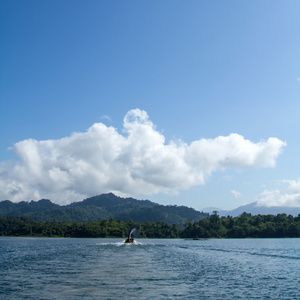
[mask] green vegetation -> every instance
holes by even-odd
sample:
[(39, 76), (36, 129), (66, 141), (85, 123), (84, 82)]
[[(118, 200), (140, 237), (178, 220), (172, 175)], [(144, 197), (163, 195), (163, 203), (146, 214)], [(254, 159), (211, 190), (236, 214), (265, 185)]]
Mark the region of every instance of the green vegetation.
[(58, 222), (92, 222), (110, 219), (126, 221), (131, 220), (138, 223), (149, 222), (164, 222), (170, 225), (176, 224), (182, 229), (187, 220), (195, 221), (210, 216), (205, 213), (197, 211), (195, 209), (183, 206), (166, 206), (157, 204), (147, 200), (138, 200), (131, 198), (124, 198), (118, 197), (111, 193), (95, 196), (69, 205), (61, 206), (54, 204), (49, 200), (44, 200), (27, 202), (13, 203), (7, 200), (0, 202), (0, 216), (19, 216), (28, 217), (36, 221)]
[(220, 217), (215, 213), (209, 217), (193, 223), (187, 222), (182, 230), (176, 225), (169, 225), (164, 222), (142, 222), (124, 221), (111, 219), (85, 223), (77, 222), (37, 221), (27, 217), (16, 217), (12, 216), (0, 217), (0, 236), (33, 236), (56, 237), (75, 237), (104, 238), (108, 237), (125, 238), (132, 228), (137, 228), (139, 233), (139, 238), (245, 238), (271, 238), (300, 237), (300, 214), (296, 217), (284, 214), (272, 215), (263, 215), (251, 216), (251, 214), (244, 213), (239, 217)]
[(259, 215), (253, 216), (247, 213), (243, 213), (240, 217), (219, 217), (216, 211), (209, 218), (203, 219), (193, 223), (187, 223), (184, 229), (181, 233), (181, 237), (188, 238), (273, 238), (296, 237), (300, 237), (300, 214), (296, 217), (291, 216), (293, 215), (279, 214), (277, 216), (271, 215)]
[(239, 217), (221, 217), (215, 212), (211, 215), (183, 206), (166, 206), (157, 204), (147, 200), (138, 200), (131, 198), (122, 198), (110, 193), (96, 196), (65, 206), (61, 206), (53, 203), (49, 200), (44, 199), (37, 201), (13, 203), (7, 200), (0, 202), (0, 236), (22, 236), (93, 237), (97, 238), (110, 237), (125, 238), (133, 227), (138, 228), (139, 232), (139, 237), (144, 238), (266, 238), (300, 237), (300, 215), (296, 217), (284, 214), (272, 215), (259, 215), (253, 216), (245, 212)]
[(98, 238), (114, 237), (119, 238), (125, 238), (133, 228), (137, 228), (139, 233), (140, 238), (178, 238), (180, 231), (177, 225), (170, 226), (163, 222), (149, 223), (151, 222), (138, 223), (131, 221), (127, 221), (113, 220), (113, 219), (94, 222), (83, 223), (75, 222), (53, 222), (35, 221), (30, 218), (24, 217), (19, 217), (10, 216), (6, 217), (0, 217), (0, 236), (27, 236), (50, 237), (75, 237)]

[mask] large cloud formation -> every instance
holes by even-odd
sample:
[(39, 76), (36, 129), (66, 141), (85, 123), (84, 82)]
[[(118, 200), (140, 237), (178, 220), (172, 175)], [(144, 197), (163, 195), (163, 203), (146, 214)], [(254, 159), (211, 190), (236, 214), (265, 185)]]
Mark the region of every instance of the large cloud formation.
[(215, 170), (228, 168), (273, 167), (285, 143), (276, 138), (270, 138), (266, 141), (254, 143), (237, 134), (231, 134), (227, 136), (220, 136), (213, 139), (201, 139), (188, 144), (181, 141), (166, 143), (165, 138), (155, 127), (144, 110), (134, 109), (126, 114), (123, 125), (123, 134), (118, 133), (116, 129), (97, 122), (84, 133), (75, 133), (70, 136), (61, 139), (40, 141), (32, 139), (23, 140), (14, 145), (14, 150), (20, 160), (13, 163), (3, 162), (0, 166), (0, 199), (9, 199), (13, 201), (36, 199), (46, 197), (57, 203), (66, 203), (81, 200), (85, 197), (107, 192), (114, 192), (120, 195), (148, 195), (161, 192), (170, 193), (197, 185), (204, 184), (206, 179)]

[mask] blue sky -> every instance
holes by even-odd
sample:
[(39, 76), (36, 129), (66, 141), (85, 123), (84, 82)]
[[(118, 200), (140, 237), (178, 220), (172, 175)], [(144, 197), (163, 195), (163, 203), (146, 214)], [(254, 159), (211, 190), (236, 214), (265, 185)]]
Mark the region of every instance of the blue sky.
[(228, 209), (259, 200), (263, 205), (279, 205), (300, 206), (300, 162), (298, 158), (300, 145), (299, 133), (300, 123), (300, 38), (299, 1), (66, 1), (4, 1), (0, 3), (1, 66), (0, 71), (0, 122), (1, 128), (0, 151), (0, 200), (25, 201), (46, 197), (57, 203), (67, 203), (105, 192), (112, 191), (119, 195), (147, 199), (164, 204), (186, 205), (199, 209), (210, 206)]

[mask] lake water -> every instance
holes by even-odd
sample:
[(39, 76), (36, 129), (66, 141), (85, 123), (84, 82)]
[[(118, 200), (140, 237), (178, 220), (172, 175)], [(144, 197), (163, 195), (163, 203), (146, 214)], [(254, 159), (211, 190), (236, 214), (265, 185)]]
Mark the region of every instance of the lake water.
[(300, 299), (300, 239), (231, 239), (197, 240), (139, 239), (137, 244), (125, 245), (121, 239), (8, 238), (0, 236), (0, 299)]

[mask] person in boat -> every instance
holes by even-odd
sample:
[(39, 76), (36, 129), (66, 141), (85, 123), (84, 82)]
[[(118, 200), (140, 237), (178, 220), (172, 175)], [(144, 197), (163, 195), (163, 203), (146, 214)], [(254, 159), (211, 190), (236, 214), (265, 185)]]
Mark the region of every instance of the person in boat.
[(125, 241), (125, 243), (134, 243), (134, 238), (130, 237), (128, 237)]

